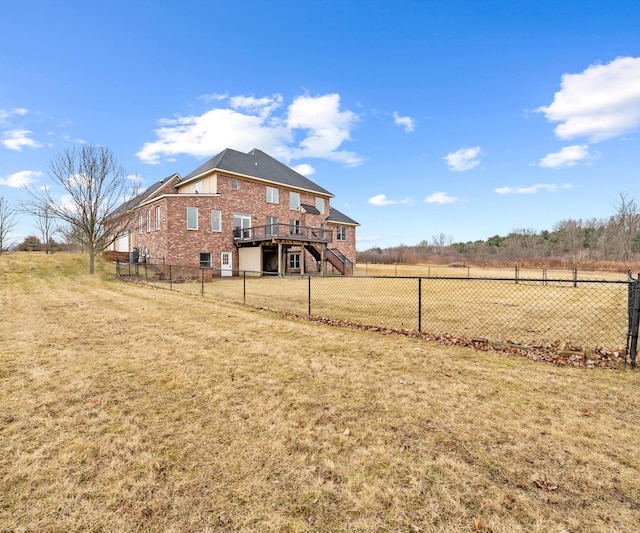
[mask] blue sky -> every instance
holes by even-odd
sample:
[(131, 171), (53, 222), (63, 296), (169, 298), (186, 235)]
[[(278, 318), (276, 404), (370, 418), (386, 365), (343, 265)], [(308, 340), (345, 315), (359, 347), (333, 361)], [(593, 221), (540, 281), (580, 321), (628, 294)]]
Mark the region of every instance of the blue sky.
[[(2, 1), (0, 45), (0, 195), (13, 204), (24, 198), (23, 185), (47, 186), (48, 162), (67, 147), (89, 143), (108, 145), (131, 175), (143, 188), (177, 171), (183, 176), (226, 147), (247, 151), (257, 147), (290, 165), (335, 194), (331, 204), (358, 221), (358, 249), (416, 243), (442, 233), (462, 242), (504, 235), (518, 228), (549, 229), (565, 218), (601, 218), (610, 216), (621, 191), (640, 199), (640, 1), (603, 1), (312, 1), (59, 1)], [(36, 233), (31, 220), (22, 216), (12, 238)]]

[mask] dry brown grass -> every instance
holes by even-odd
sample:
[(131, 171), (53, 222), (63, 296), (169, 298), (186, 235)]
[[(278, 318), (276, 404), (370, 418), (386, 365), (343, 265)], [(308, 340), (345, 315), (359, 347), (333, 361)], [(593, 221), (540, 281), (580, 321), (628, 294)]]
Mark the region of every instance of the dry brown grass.
[[(195, 268), (192, 274), (196, 279), (190, 282), (174, 283), (173, 290), (196, 295), (204, 291), (205, 297), (245, 303), (257, 307), (350, 322), (377, 327), (412, 330), (418, 330), (418, 295), (421, 290), (421, 331), (430, 335), (488, 339), (493, 342), (509, 342), (527, 346), (562, 345), (567, 343), (588, 353), (604, 351), (624, 353), (628, 326), (627, 304), (628, 288), (626, 283), (581, 282), (577, 284), (533, 281), (490, 280), (491, 270), (485, 270), (481, 278), (472, 280), (462, 279), (423, 278), (419, 289), (419, 280), (411, 277), (354, 277), (332, 276), (299, 277), (257, 276), (217, 278), (202, 285), (197, 279), (200, 272)], [(139, 279), (166, 288), (170, 286), (168, 280), (159, 281), (150, 276), (141, 275)], [(311, 291), (311, 306), (309, 306), (309, 287)]]
[[(515, 267), (462, 266), (414, 264), (363, 264), (357, 263), (354, 274), (362, 276), (366, 275), (373, 276), (412, 276), (435, 277), (469, 277), (492, 278), (514, 278), (516, 274)], [(569, 268), (544, 268), (540, 267), (532, 268), (519, 267), (518, 272), (518, 277), (539, 280), (548, 279), (573, 280), (573, 270)], [(577, 280), (627, 280), (627, 274), (622, 272), (592, 270), (584, 268), (577, 268)]]
[(0, 257), (0, 531), (9, 531), (559, 531), (640, 531), (639, 388), (639, 373), (630, 370), (608, 371), (553, 367), (506, 355), (430, 344), (420, 340), (289, 321), (277, 315), (186, 294), (121, 283), (104, 274), (89, 278), (81, 256), (9, 254)]

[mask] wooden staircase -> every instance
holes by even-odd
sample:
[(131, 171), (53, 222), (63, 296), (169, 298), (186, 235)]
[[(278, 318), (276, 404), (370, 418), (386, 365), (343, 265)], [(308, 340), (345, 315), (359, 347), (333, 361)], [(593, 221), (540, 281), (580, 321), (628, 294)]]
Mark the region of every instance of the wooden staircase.
[[(339, 272), (343, 275), (353, 275), (353, 263), (346, 258), (343, 254), (336, 249), (332, 249), (326, 248), (324, 255), (325, 261), (329, 263)], [(310, 252), (317, 262), (322, 260), (322, 254), (314, 245), (305, 245), (305, 249)]]

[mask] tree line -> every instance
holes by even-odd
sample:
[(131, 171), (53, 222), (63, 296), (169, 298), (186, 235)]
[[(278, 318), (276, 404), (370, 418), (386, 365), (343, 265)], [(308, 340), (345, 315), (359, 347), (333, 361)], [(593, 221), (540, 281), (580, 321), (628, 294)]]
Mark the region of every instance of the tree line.
[(614, 207), (614, 211), (608, 218), (568, 219), (557, 222), (551, 230), (536, 231), (530, 228), (515, 228), (506, 236), (495, 235), (485, 240), (456, 243), (451, 235), (440, 233), (413, 246), (403, 244), (387, 248), (374, 247), (357, 253), (357, 261), (361, 263), (435, 263), (493, 265), (565, 266), (618, 267), (626, 269), (625, 265), (640, 260), (640, 213), (636, 201), (626, 193), (620, 193)]

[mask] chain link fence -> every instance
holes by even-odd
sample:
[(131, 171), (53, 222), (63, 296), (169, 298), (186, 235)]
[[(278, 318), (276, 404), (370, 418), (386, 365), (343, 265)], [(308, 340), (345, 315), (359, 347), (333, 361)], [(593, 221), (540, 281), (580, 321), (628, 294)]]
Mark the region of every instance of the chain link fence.
[[(573, 275), (566, 279), (513, 277), (509, 278), (467, 277), (323, 276), (279, 276), (268, 273), (227, 271), (213, 269), (159, 264), (116, 263), (117, 275), (121, 278), (170, 289), (293, 314), (320, 318), (351, 325), (426, 334), (435, 338), (465, 338), (473, 342), (589, 353), (613, 353), (627, 356), (633, 338), (633, 310), (640, 307), (640, 289), (637, 280), (580, 279)], [(635, 365), (635, 344), (631, 356)]]

